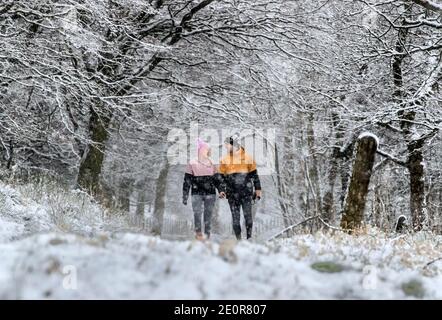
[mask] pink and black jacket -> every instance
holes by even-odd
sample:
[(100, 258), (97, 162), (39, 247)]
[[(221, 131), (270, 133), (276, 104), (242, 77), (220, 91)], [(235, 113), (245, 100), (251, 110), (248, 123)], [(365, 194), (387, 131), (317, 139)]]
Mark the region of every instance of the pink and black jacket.
[(222, 175), (218, 171), (215, 165), (211, 164), (205, 164), (197, 160), (191, 160), (187, 166), (184, 177), (183, 190), (183, 199), (187, 200), (189, 193), (190, 188), (192, 195), (209, 195), (216, 194), (216, 189), (219, 192), (225, 192), (225, 186)]

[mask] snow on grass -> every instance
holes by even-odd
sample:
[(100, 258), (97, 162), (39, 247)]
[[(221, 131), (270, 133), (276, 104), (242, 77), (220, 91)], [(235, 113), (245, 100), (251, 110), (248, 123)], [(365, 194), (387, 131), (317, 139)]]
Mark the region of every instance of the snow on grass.
[(91, 236), (108, 228), (128, 228), (127, 219), (115, 212), (107, 212), (88, 195), (80, 191), (61, 188), (58, 184), (46, 181), (38, 184), (32, 183), (17, 185), (13, 187), (0, 182), (0, 231), (0, 241), (16, 239), (27, 235), (44, 232), (60, 231), (83, 234)]
[[(40, 197), (25, 187), (13, 188), (0, 184), (0, 299), (229, 299), (442, 299), (442, 261), (437, 261), (427, 266), (428, 262), (435, 260), (441, 255), (442, 237), (427, 233), (391, 236), (370, 228), (360, 235), (322, 232), (296, 235), (291, 238), (259, 243), (244, 241), (237, 243), (233, 238), (222, 242), (170, 241), (143, 234), (114, 231), (99, 227), (100, 219), (88, 225), (89, 213), (77, 211), (84, 208), (95, 214), (98, 209), (92, 204), (82, 205), (84, 198), (69, 192), (59, 197), (42, 192)], [(51, 214), (51, 206), (67, 212), (66, 228), (57, 227)]]
[(51, 226), (50, 216), (46, 213), (46, 208), (24, 197), (15, 189), (0, 182), (0, 242), (12, 240), (23, 235), (41, 231), (49, 230)]
[[(358, 236), (339, 237), (321, 234), (297, 236), (292, 239), (278, 240), (268, 244), (258, 244), (244, 241), (239, 243), (229, 240), (220, 244), (185, 241), (169, 241), (146, 235), (126, 233), (102, 234), (92, 238), (60, 233), (51, 233), (32, 236), (28, 238), (0, 245), (2, 268), (0, 274), (0, 297), (11, 299), (37, 299), (41, 298), (72, 299), (269, 299), (376, 299), (418, 298), (442, 299), (442, 286), (441, 265), (433, 264), (431, 273), (425, 273), (421, 263), (434, 257), (433, 250), (434, 241), (428, 240), (431, 244), (420, 244), (420, 240), (415, 243), (397, 245), (385, 237), (369, 242), (368, 237)], [(75, 290), (66, 289), (63, 285), (71, 267), (76, 269), (77, 285)], [(322, 269), (328, 263), (336, 263), (341, 266), (326, 272), (317, 271), (312, 265), (322, 261)], [(407, 249), (406, 254), (402, 254), (402, 249)]]
[(23, 233), (24, 227), (22, 224), (16, 223), (17, 222), (7, 220), (3, 218), (0, 218), (0, 242), (4, 242), (13, 240), (16, 236), (18, 234), (19, 234)]

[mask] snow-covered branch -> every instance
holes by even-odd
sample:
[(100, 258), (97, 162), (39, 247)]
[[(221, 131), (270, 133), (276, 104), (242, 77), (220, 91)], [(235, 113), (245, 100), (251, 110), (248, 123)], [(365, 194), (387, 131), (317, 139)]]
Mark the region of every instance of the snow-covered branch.
[(383, 151), (379, 149), (376, 152), (380, 155), (397, 164), (402, 166), (406, 166), (407, 164), (407, 162), (396, 157), (387, 152)]
[(411, 0), (415, 3), (429, 10), (435, 11), (438, 12), (442, 12), (442, 4), (439, 3), (434, 1), (428, 0)]

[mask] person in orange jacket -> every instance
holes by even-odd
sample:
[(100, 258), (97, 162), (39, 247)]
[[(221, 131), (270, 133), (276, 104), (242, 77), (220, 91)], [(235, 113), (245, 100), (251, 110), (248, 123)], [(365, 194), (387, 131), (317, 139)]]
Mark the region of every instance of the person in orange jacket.
[(241, 240), (240, 212), (242, 208), (246, 226), (247, 240), (252, 237), (253, 220), (252, 213), (252, 201), (254, 198), (261, 199), (261, 187), (260, 180), (258, 175), (256, 163), (252, 157), (245, 152), (244, 148), (240, 146), (237, 140), (233, 137), (229, 137), (224, 141), (228, 154), (220, 160), (219, 173), (223, 175), (224, 182), (226, 186), (226, 193), (232, 216), (232, 223), (234, 232), (237, 239)]

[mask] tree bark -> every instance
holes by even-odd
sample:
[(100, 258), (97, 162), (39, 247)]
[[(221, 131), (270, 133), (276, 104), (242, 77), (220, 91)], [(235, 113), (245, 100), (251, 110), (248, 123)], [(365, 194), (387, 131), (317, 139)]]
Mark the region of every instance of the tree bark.
[(132, 179), (127, 178), (123, 178), (120, 184), (119, 191), (118, 189), (119, 199), (118, 198), (119, 205), (119, 209), (128, 212), (130, 211), (130, 197), (132, 193), (132, 191), (134, 180)]
[(135, 223), (136, 225), (144, 228), (145, 205), (146, 204), (147, 194), (147, 189), (146, 187), (147, 183), (145, 180), (144, 182), (139, 184), (139, 189), (138, 193), (137, 202), (135, 213)]
[[(294, 119), (287, 124), (286, 133), (283, 139), (283, 152), (280, 153), (280, 149), (279, 148), (275, 150), (275, 156), (278, 185), (279, 200), (282, 210), (283, 219), (285, 227), (292, 225), (294, 220), (294, 216), (296, 212), (296, 194), (302, 192), (295, 190), (297, 188), (296, 173), (296, 166), (295, 168), (296, 157), (295, 138), (296, 136)], [(282, 159), (278, 158), (282, 153)]]
[(342, 139), (344, 135), (344, 131), (341, 125), (340, 125), (338, 116), (335, 112), (332, 115), (332, 129), (335, 133), (335, 145), (332, 152), (330, 159), (329, 166), (329, 170), (327, 176), (328, 184), (322, 200), (322, 216), (324, 220), (331, 223), (335, 220), (336, 212), (334, 196), (334, 192), (335, 182), (337, 177), (338, 171), (338, 161), (340, 152), (339, 143)]
[(348, 230), (359, 228), (362, 224), (369, 184), (375, 159), (375, 156), (377, 148), (377, 140), (372, 136), (366, 135), (358, 139), (357, 151), (354, 162), (350, 184), (345, 203), (343, 216), (341, 222), (341, 227)]
[(90, 108), (91, 115), (89, 121), (89, 129), (91, 142), (87, 147), (84, 153), (83, 158), (80, 164), (78, 177), (77, 179), (77, 183), (80, 188), (95, 196), (99, 193), (100, 189), (99, 180), (102, 168), (104, 158), (105, 144), (108, 138), (108, 128), (111, 118), (109, 114), (98, 114), (96, 108)]
[(316, 215), (320, 214), (322, 206), (322, 202), (320, 186), (319, 181), (319, 167), (318, 163), (314, 128), (313, 125), (314, 118), (312, 113), (308, 115), (307, 124), (307, 144), (309, 151), (310, 160), (308, 164), (308, 170), (306, 170), (308, 173), (309, 184), (310, 188), (309, 189), (312, 195), (311, 201), (308, 205), (310, 211), (311, 211)]
[(157, 180), (155, 196), (153, 217), (152, 234), (159, 236), (161, 235), (163, 226), (163, 220), (165, 209), (165, 199), (167, 187), (167, 180), (169, 168), (169, 164), (166, 158), (163, 168), (162, 168), (160, 172)]
[(373, 217), (373, 222), (376, 227), (380, 229), (382, 228), (383, 221), (382, 220), (383, 215), (382, 204), (381, 187), (380, 185), (376, 185), (374, 189), (373, 208), (372, 207)]
[[(425, 140), (421, 139), (415, 139), (413, 132), (413, 123), (416, 117), (416, 112), (412, 109), (405, 111), (401, 108), (398, 114), (401, 121), (400, 126), (405, 140), (407, 144), (408, 159), (407, 160), (407, 166), (410, 176), (410, 213), (411, 213), (413, 229), (416, 231), (422, 230), (426, 214), (425, 209), (425, 179), (422, 148)], [(393, 66), (393, 77), (395, 89), (393, 96), (397, 104), (402, 105), (405, 103), (405, 95), (403, 91), (403, 80), (402, 69), (403, 55), (394, 57)], [(404, 52), (404, 45), (407, 35), (407, 29), (399, 31), (399, 38), (395, 49), (399, 52)]]
[(12, 140), (10, 140), (9, 144), (9, 148), (7, 162), (6, 166), (7, 170), (11, 170), (12, 168), (14, 152), (14, 144)]
[(410, 207), (413, 229), (416, 231), (422, 230), (425, 224), (426, 216), (425, 182), (425, 173), (423, 161), (423, 155), (420, 144), (415, 141), (408, 144), (408, 151), (409, 155), (408, 162), (408, 169), (410, 176)]
[[(277, 182), (278, 196), (283, 219), (285, 228), (289, 227), (291, 225), (289, 209), (287, 204), (286, 201), (288, 201), (285, 196), (284, 188), (281, 177), (281, 172), (279, 162), (279, 149), (275, 144), (275, 166)], [(286, 141), (287, 137), (284, 138), (286, 144), (287, 143)]]
[[(425, 139), (421, 138), (418, 139), (414, 138), (413, 123), (416, 117), (416, 112), (412, 109), (405, 111), (401, 108), (397, 115), (401, 121), (400, 126), (405, 140), (407, 144), (408, 159), (406, 165), (410, 175), (410, 210), (412, 221), (413, 230), (418, 231), (423, 228), (426, 216), (425, 185), (425, 175), (423, 161), (423, 154), (422, 149)], [(398, 37), (396, 44), (396, 50), (399, 54), (394, 57), (393, 62), (393, 80), (395, 89), (393, 93), (393, 98), (398, 105), (404, 106), (405, 102), (405, 94), (403, 91), (403, 84), (402, 63), (405, 56), (405, 43), (407, 39), (408, 31), (407, 27), (399, 30)], [(411, 5), (405, 7), (407, 13), (410, 13)], [(426, 1), (421, 1), (421, 4)]]

